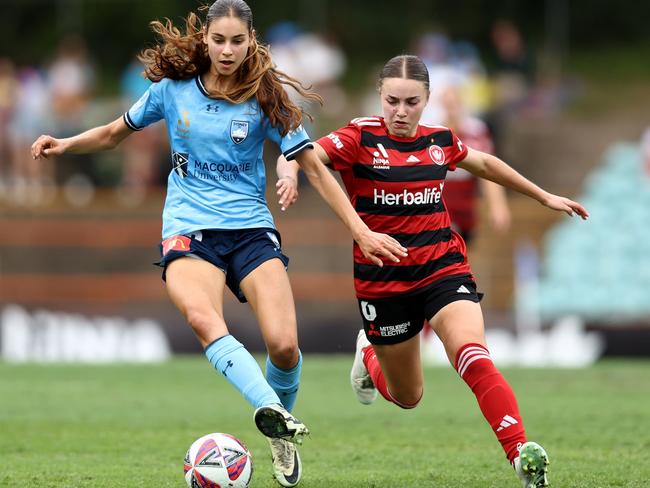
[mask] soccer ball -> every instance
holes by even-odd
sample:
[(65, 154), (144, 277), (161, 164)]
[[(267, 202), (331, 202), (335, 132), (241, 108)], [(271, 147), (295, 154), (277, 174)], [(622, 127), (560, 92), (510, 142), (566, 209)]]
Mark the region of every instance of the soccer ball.
[(252, 477), (253, 469), (252, 458), (250, 452), (240, 440), (229, 434), (221, 433), (210, 433), (194, 441), (188, 450), (184, 462), (185, 479), (189, 488), (247, 488)]

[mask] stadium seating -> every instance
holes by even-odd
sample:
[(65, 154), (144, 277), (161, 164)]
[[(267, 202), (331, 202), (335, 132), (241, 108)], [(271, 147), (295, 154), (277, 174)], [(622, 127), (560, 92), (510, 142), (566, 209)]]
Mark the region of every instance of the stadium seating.
[(650, 287), (650, 175), (643, 172), (638, 145), (619, 143), (610, 148), (605, 155), (602, 162), (586, 179), (583, 194), (577, 198), (590, 211), (590, 218), (586, 223), (576, 219), (563, 220), (549, 231), (544, 241), (540, 288), (540, 311), (543, 319), (550, 320), (568, 314), (577, 314), (589, 320), (633, 320), (650, 315), (650, 302), (647, 291)]

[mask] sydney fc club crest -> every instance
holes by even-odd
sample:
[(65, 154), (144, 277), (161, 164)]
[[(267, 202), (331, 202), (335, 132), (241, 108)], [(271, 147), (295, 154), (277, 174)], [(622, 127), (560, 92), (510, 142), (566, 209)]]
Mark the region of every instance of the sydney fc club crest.
[(187, 166), (189, 158), (189, 154), (183, 153), (174, 152), (172, 157), (173, 159), (173, 169), (181, 178), (185, 178), (187, 175)]
[(246, 138), (248, 134), (249, 128), (249, 123), (245, 121), (232, 120), (231, 123), (230, 132), (230, 136), (232, 140), (235, 144), (239, 144), (243, 142)]

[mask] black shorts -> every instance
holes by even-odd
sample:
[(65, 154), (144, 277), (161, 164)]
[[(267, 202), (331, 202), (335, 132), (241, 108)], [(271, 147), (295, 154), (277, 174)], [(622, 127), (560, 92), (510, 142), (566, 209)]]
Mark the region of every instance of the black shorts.
[[(286, 268), (289, 262), (289, 258), (281, 252), (281, 235), (273, 228), (256, 228), (239, 230), (208, 230), (196, 231), (186, 235), (173, 236), (164, 240), (159, 246), (161, 261), (156, 264), (164, 268), (175, 259), (186, 256), (192, 256), (205, 260), (222, 270), (226, 275), (226, 284), (242, 304), (247, 301), (240, 287), (240, 282), (252, 271), (264, 262), (274, 258), (280, 259)], [(163, 270), (163, 281), (167, 278)]]
[(425, 320), (429, 321), (445, 306), (455, 301), (462, 300), (467, 300), (478, 303), (484, 294), (477, 293), (476, 284), (469, 275), (460, 275), (442, 279), (423, 291), (410, 295), (371, 300), (359, 299), (359, 306), (367, 338), (373, 344), (395, 344), (403, 342), (415, 336), (422, 330)]

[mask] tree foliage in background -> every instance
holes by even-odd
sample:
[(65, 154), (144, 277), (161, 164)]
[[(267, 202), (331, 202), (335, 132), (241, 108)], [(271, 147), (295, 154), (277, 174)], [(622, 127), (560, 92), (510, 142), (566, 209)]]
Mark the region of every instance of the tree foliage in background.
[[(485, 55), (489, 54), (489, 25), (498, 18), (510, 18), (519, 25), (530, 43), (540, 45), (556, 34), (558, 22), (564, 26), (565, 42), (570, 49), (596, 49), (614, 46), (630, 47), (649, 42), (650, 2), (619, 1), (614, 4), (609, 0), (548, 0), (536, 2), (523, 2), (511, 0), (449, 2), (440, 0), (354, 0), (250, 0), (256, 26), (261, 37), (273, 23), (283, 20), (294, 21), (306, 28), (326, 33), (341, 45), (349, 59), (353, 73), (361, 74), (389, 57), (409, 50), (412, 40), (426, 30), (437, 29), (456, 39), (464, 39), (474, 42)], [(168, 17), (179, 22), (189, 11), (204, 3), (194, 0), (0, 0), (0, 39), (4, 56), (8, 56), (19, 64), (43, 65), (53, 56), (57, 42), (67, 34), (78, 33), (86, 39), (101, 76), (106, 79), (115, 79), (136, 52), (154, 40), (148, 26), (150, 20)]]

